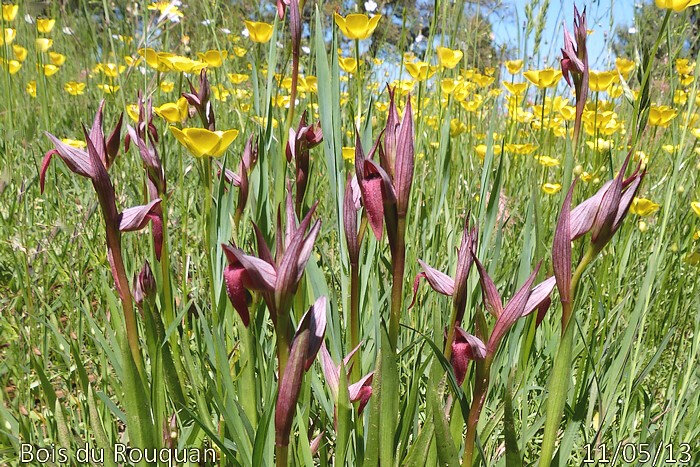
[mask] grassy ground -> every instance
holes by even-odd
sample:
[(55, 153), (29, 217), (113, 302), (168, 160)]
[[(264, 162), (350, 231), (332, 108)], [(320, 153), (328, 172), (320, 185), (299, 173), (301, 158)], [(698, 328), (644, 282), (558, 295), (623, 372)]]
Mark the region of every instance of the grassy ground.
[[(641, 462), (643, 451), (692, 464), (697, 461), (700, 394), (698, 389), (700, 224), (699, 139), (696, 56), (683, 66), (684, 47), (671, 45), (678, 55), (652, 61), (649, 104), (635, 94), (644, 82), (640, 57), (628, 75), (621, 64), (607, 63), (614, 83), (590, 94), (579, 149), (571, 141), (575, 99), (563, 80), (546, 90), (530, 84), (515, 101), (503, 83), (530, 83), (520, 70), (471, 68), (476, 50), (469, 44), (431, 36), (438, 24), (453, 23), (457, 6), (440, 0), (426, 50), (413, 57), (361, 55), (361, 70), (353, 72), (338, 56), (352, 57), (357, 43), (346, 39), (331, 17), (308, 1), (303, 9), (299, 91), (294, 112), (288, 111), (292, 60), (289, 17), (275, 21), (271, 5), (247, 16), (275, 24), (270, 42), (257, 43), (240, 35), (242, 6), (190, 1), (177, 24), (142, 6), (79, 1), (40, 9), (21, 1), (16, 19), (2, 23), (17, 34), (2, 45), (0, 192), (0, 464), (18, 464), (21, 443), (66, 448), (72, 456), (84, 442), (107, 449), (119, 441), (142, 447), (215, 447), (223, 465), (270, 465), (281, 460), (275, 444), (280, 322), (272, 324), (269, 307), (258, 292), (250, 294), (251, 324), (246, 328), (227, 297), (223, 274), (227, 261), (220, 244), (233, 240), (246, 253), (258, 252), (251, 220), (272, 246), (279, 205), (286, 226), (293, 218), (284, 214), (285, 179), (295, 179), (294, 164), (283, 157), (289, 127), (296, 127), (302, 111), (322, 126), (324, 141), (310, 150), (309, 180), (300, 210), (303, 215), (317, 199), (321, 227), (303, 278), (290, 298), (288, 335), (319, 296), (327, 296), (325, 342), (335, 363), (361, 341), (348, 381), (340, 377), (341, 396), (336, 401), (317, 359), (299, 384), (298, 403), (294, 404), (288, 464), (377, 464), (451, 464), (463, 455), (465, 423), (479, 369), (471, 363), (461, 389), (454, 384), (443, 352), (445, 328), (450, 324), (451, 300), (421, 284), (414, 307), (408, 308), (420, 259), (453, 277), (466, 216), (480, 229), (476, 253), (507, 303), (541, 259), (538, 282), (552, 275), (552, 242), (562, 203), (572, 177), (578, 177), (573, 206), (590, 196), (615, 175), (630, 147), (634, 166), (641, 162), (647, 171), (631, 213), (582, 278), (574, 302), (573, 351), (563, 419), (557, 432), (555, 461), (564, 466), (615, 455), (617, 445), (629, 444), (616, 461)], [(44, 154), (53, 147), (43, 132), (82, 141), (102, 98), (107, 133), (140, 92), (157, 106), (176, 101), (190, 81), (199, 88), (197, 74), (153, 69), (137, 51), (145, 47), (198, 59), (197, 52), (228, 51), (220, 66), (208, 65), (217, 130), (238, 129), (238, 137), (219, 159), (195, 158), (178, 142), (162, 116), (153, 117), (167, 188), (163, 194), (165, 255), (157, 261), (150, 229), (121, 236), (126, 275), (132, 279), (148, 259), (155, 273), (156, 297), (137, 312), (143, 371), (125, 344), (124, 304), (109, 268), (103, 217), (92, 185), (55, 157), (48, 169), (44, 194), (40, 193), (39, 175)], [(478, 424), (475, 460), (490, 465), (539, 463), (553, 363), (561, 344), (562, 307), (554, 290), (551, 307), (538, 328), (533, 315), (515, 322), (492, 359), (488, 392)], [(354, 174), (355, 122), (366, 152), (385, 127), (389, 97), (383, 82), (402, 72), (396, 93), (401, 115), (408, 95), (413, 105), (415, 167), (406, 220), (405, 273), (392, 277), (393, 256), (385, 230), (380, 241), (373, 236), (362, 211), (356, 296), (343, 226), (343, 196), (346, 178)], [(144, 168), (134, 143), (126, 152), (123, 145), (110, 171), (119, 210), (149, 201)], [(250, 134), (258, 143), (258, 162), (249, 172), (249, 197), (239, 223), (235, 213), (240, 189), (220, 179), (215, 161), (237, 172)], [(474, 334), (485, 309), (477, 271), (474, 267), (468, 278), (463, 329)], [(344, 386), (375, 369), (372, 398), (363, 414), (343, 394)], [(465, 51), (455, 68), (440, 67), (435, 46), (441, 45)], [(401, 313), (397, 346), (383, 338), (393, 304)], [(55, 27), (43, 34), (24, 15), (55, 18)], [(359, 336), (351, 336), (351, 295), (357, 299)], [(201, 127), (194, 108), (176, 127)], [(559, 67), (557, 57), (542, 57), (529, 68)], [(573, 243), (574, 266), (589, 242), (588, 236)], [(86, 84), (81, 95), (71, 95), (64, 86), (73, 81)], [(685, 13), (671, 13), (668, 28), (678, 28)], [(38, 51), (37, 37), (54, 40), (47, 52)], [(426, 80), (420, 74), (420, 60), (429, 63)], [(176, 382), (169, 381), (168, 347)], [(402, 284), (397, 301), (391, 294), (397, 280)], [(532, 35), (544, 19), (532, 16)], [(663, 29), (641, 33), (667, 38)], [(489, 330), (496, 320), (486, 312)]]

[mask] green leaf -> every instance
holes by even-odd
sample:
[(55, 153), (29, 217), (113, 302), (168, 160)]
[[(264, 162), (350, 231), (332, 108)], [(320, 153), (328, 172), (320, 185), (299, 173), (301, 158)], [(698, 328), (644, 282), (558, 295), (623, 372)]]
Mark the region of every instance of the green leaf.
[(108, 438), (105, 432), (99, 412), (98, 412), (94, 397), (94, 392), (91, 386), (89, 386), (87, 392), (87, 399), (89, 414), (90, 426), (94, 435), (97, 448), (102, 449), (105, 454), (105, 466), (108, 467), (116, 466), (113, 460), (114, 459), (113, 448), (112, 449), (113, 443), (109, 442)]
[(441, 464), (450, 467), (455, 467), (459, 466), (458, 452), (454, 445), (449, 429), (449, 426), (435, 388), (430, 386), (427, 391), (432, 413), (432, 417), (434, 428), (437, 454)]
[(348, 444), (352, 427), (352, 407), (350, 403), (349, 397), (347, 375), (346, 369), (343, 360), (341, 359), (338, 391), (337, 412), (337, 429), (335, 447), (335, 454), (334, 465), (345, 466)]
[(504, 433), (506, 453), (506, 465), (509, 467), (515, 467), (522, 466), (522, 460), (518, 445), (518, 441), (515, 426), (515, 421), (513, 415), (512, 390), (512, 379), (510, 376), (506, 385), (504, 397)]
[(396, 456), (396, 447), (394, 444), (394, 440), (396, 432), (399, 409), (399, 378), (396, 354), (390, 343), (388, 335), (384, 326), (382, 326), (382, 339), (380, 353), (382, 361), (381, 368), (381, 406), (380, 410), (381, 416), (379, 427), (380, 429), (379, 450), (380, 464), (389, 466), (393, 464)]

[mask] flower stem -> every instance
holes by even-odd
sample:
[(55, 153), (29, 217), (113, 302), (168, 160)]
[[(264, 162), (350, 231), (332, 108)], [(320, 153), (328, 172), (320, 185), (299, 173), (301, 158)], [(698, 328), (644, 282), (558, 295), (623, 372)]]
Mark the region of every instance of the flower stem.
[(121, 253), (121, 244), (119, 232), (114, 229), (107, 226), (107, 237), (108, 253), (116, 286), (122, 305), (124, 316), (128, 343), (137, 369), (141, 377), (144, 377), (143, 371), (144, 365), (140, 347), (138, 328), (135, 313), (133, 307), (133, 303), (126, 272)]
[(287, 467), (288, 463), (288, 445), (275, 445), (276, 463), (276, 467)]
[[(354, 349), (359, 343), (360, 326), (359, 323), (359, 268), (357, 264), (351, 264), (350, 269), (350, 303), (349, 332), (350, 336), (349, 345), (346, 351)], [(353, 359), (351, 374), (351, 380), (356, 381), (360, 379), (361, 373), (360, 361), (359, 356), (354, 356)]]
[[(174, 306), (171, 278), (171, 270), (167, 229), (167, 203), (166, 195), (162, 193), (161, 197), (162, 219), (162, 245), (160, 265), (161, 269), (162, 290), (164, 309), (164, 320), (166, 328), (169, 328), (172, 323), (175, 319)], [(168, 340), (172, 354), (172, 359), (176, 369), (176, 374), (181, 375), (186, 374), (182, 365), (182, 359), (178, 339), (178, 332), (172, 332)], [(180, 389), (183, 394), (185, 393), (184, 386), (180, 385)]]
[(549, 387), (549, 395), (547, 401), (547, 412), (539, 463), (539, 467), (549, 467), (553, 456), (558, 431), (565, 405), (571, 376), (573, 341), (573, 326), (569, 324), (574, 316), (573, 300), (575, 300), (578, 285), (584, 271), (601, 250), (591, 244), (574, 272), (570, 286), (572, 302), (562, 302), (562, 335), (559, 347), (556, 354)]
[(397, 223), (397, 236), (395, 244), (395, 249), (392, 253), (392, 279), (391, 304), (391, 310), (389, 328), (389, 341), (394, 350), (397, 348), (397, 344), (402, 304), (403, 284), (403, 280), (405, 265), (405, 217), (399, 216)]
[(208, 282), (210, 297), (212, 314), (215, 323), (219, 324), (219, 318), (217, 310), (217, 297), (215, 292), (213, 266), (212, 261), (211, 236), (212, 202), (213, 190), (211, 158), (207, 156), (202, 162), (202, 166), (204, 182), (204, 207), (203, 216), (205, 244), (205, 257), (208, 274)]
[(465, 447), (462, 459), (462, 467), (471, 467), (473, 460), (476, 431), (479, 419), (488, 390), (491, 361), (491, 357), (488, 355), (486, 359), (476, 361), (476, 377), (471, 406), (467, 421), (467, 431), (465, 437)]
[(355, 38), (355, 46), (356, 72), (356, 76), (355, 83), (356, 81), (357, 104), (357, 111), (356, 122), (357, 128), (360, 128), (361, 123), (362, 107), (362, 79), (360, 62), (359, 45), (359, 40)]

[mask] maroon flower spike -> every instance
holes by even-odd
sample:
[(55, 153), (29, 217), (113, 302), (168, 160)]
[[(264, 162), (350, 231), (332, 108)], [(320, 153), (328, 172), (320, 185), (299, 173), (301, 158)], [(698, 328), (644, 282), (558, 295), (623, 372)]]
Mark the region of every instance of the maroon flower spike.
[(246, 291), (256, 291), (260, 292), (270, 311), (272, 320), (276, 323), (278, 311), (287, 310), (311, 254), (314, 242), (320, 230), (320, 220), (316, 221), (307, 234), (316, 205), (315, 203), (298, 226), (294, 217), (288, 218), (288, 235), (286, 239), (282, 239), (281, 229), (278, 227), (276, 257), (274, 261), (271, 252), (257, 226), (253, 224), (258, 243), (259, 257), (248, 255), (234, 245), (221, 244), (229, 263), (223, 274), (229, 298), (246, 325), (248, 321), (248, 307), (249, 297)]
[(571, 292), (570, 290), (572, 278), (571, 265), (572, 257), (570, 228), (571, 202), (576, 180), (574, 180), (565, 198), (559, 218), (554, 236), (552, 254), (553, 268), (560, 299), (562, 303), (571, 303)]
[(616, 178), (606, 183), (591, 197), (582, 202), (571, 211), (569, 225), (571, 241), (576, 240), (590, 231), (592, 235), (592, 242), (601, 250), (619, 228), (627, 213), (645, 175), (645, 171), (636, 170), (629, 178), (625, 179), (624, 175), (631, 156), (631, 151), (627, 156)]
[(551, 304), (551, 294), (556, 284), (555, 276), (551, 276), (538, 284), (532, 289), (524, 310), (521, 316), (524, 317), (537, 310), (536, 327), (540, 325)]
[(156, 283), (149, 263), (146, 261), (140, 272), (134, 277), (134, 300), (139, 307), (145, 300), (150, 300), (154, 298), (156, 290)]
[(278, 16), (281, 21), (284, 17), (286, 10), (287, 7), (291, 4), (291, 0), (277, 0), (276, 5)]
[(321, 143), (323, 139), (323, 134), (319, 122), (311, 125), (306, 125), (306, 110), (302, 115), (297, 129), (290, 128), (288, 141), (286, 149), (286, 155), (288, 162), (295, 161), (296, 177), (296, 188), (295, 209), (298, 214), (301, 208), (308, 180), (309, 160), (309, 150)]
[[(139, 95), (139, 120), (135, 128), (127, 125), (127, 133), (125, 143), (125, 149), (127, 151), (132, 140), (136, 145), (147, 175), (147, 185), (149, 198), (153, 200), (166, 197), (166, 185), (165, 174), (156, 146), (158, 139), (157, 131), (152, 122), (152, 107), (150, 99), (144, 104)], [(154, 243), (156, 259), (160, 262), (163, 240), (163, 217), (161, 208), (159, 204), (156, 208), (156, 214), (152, 218), (152, 232)]]
[(313, 438), (311, 442), (310, 443), (310, 450), (312, 455), (315, 456), (320, 448), (325, 433), (322, 431), (320, 434)]
[[(53, 156), (58, 155), (72, 172), (91, 180), (99, 201), (105, 224), (108, 258), (117, 289), (128, 313), (131, 306), (131, 298), (128, 284), (124, 276), (121, 255), (121, 241), (120, 232), (140, 230), (150, 221), (157, 223), (161, 200), (157, 197), (147, 204), (130, 208), (118, 213), (114, 188), (107, 170), (116, 156), (119, 145), (112, 142), (118, 137), (121, 124), (121, 118), (109, 137), (105, 138), (102, 128), (103, 101), (99, 107), (90, 132), (83, 126), (87, 148), (87, 152), (74, 148), (63, 143), (53, 135), (46, 131), (46, 135), (55, 147), (46, 153), (40, 170), (40, 184), (42, 193), (45, 186), (45, 175)], [(154, 232), (160, 229), (154, 224)]]
[[(157, 128), (152, 122), (153, 118), (152, 104), (151, 97), (145, 103), (145, 104), (140, 90), (138, 96), (139, 117), (136, 127), (137, 134), (143, 139), (145, 140), (147, 133), (152, 145), (155, 145), (159, 139)], [(125, 144), (125, 151), (129, 150), (131, 139), (131, 135), (127, 133), (124, 144)]]
[(284, 372), (281, 377), (276, 405), (275, 416), (276, 446), (287, 446), (289, 442), (289, 436), (303, 377), (303, 373), (309, 369), (322, 345), (326, 324), (326, 297), (321, 296), (302, 318), (292, 341), (290, 353)]
[(465, 378), (469, 361), (481, 359), (484, 359), (486, 355), (486, 348), (484, 344), (479, 338), (468, 333), (459, 326), (455, 326), (455, 336), (452, 344), (451, 361), (454, 371), (456, 380), (459, 386), (461, 386)]
[[(338, 400), (339, 382), (341, 366), (335, 364), (324, 343), (323, 343), (319, 353), (324, 376), (334, 398), (334, 400)], [(348, 385), (349, 401), (354, 402), (359, 401), (358, 413), (362, 413), (362, 411), (368, 402), (372, 392), (371, 386), (374, 370), (363, 377), (358, 382)], [(342, 359), (346, 370), (346, 378), (349, 378), (352, 358), (359, 348), (360, 344)]]
[(583, 13), (580, 15), (578, 9), (574, 5), (574, 40), (564, 24), (564, 48), (561, 50), (562, 54), (561, 63), (562, 73), (569, 86), (574, 86), (576, 94), (576, 113), (574, 130), (575, 140), (577, 140), (580, 130), (582, 116), (588, 94), (589, 82), (589, 67), (586, 43), (587, 37), (586, 12), (584, 7)]
[(533, 288), (532, 285), (539, 270), (541, 263), (537, 265), (531, 275), (506, 305), (502, 305), (501, 299), (492, 280), (478, 258), (474, 254), (474, 258), (480, 277), (480, 282), (486, 308), (496, 317), (496, 323), (487, 342), (487, 354), (494, 355), (501, 340), (513, 324), (520, 318), (528, 315), (538, 309), (537, 325), (542, 320), (551, 302), (550, 295), (556, 282), (553, 277), (548, 278)]
[(199, 76), (199, 89), (195, 89), (191, 82), (187, 79), (190, 87), (190, 92), (181, 94), (188, 102), (191, 105), (197, 110), (203, 125), (211, 131), (215, 131), (215, 118), (212, 105), (210, 99), (210, 86), (208, 81), (206, 69), (202, 69)]
[(473, 261), (471, 250), (476, 246), (477, 238), (477, 232), (476, 228), (469, 229), (468, 222), (469, 217), (467, 214), (467, 223), (464, 228), (460, 247), (458, 251), (456, 271), (454, 279), (429, 265), (420, 259), (418, 261), (423, 271), (415, 276), (413, 287), (413, 297), (409, 309), (413, 307), (415, 303), (418, 289), (421, 279), (426, 279), (433, 290), (441, 294), (453, 297), (453, 306), (457, 308), (456, 321), (457, 324), (461, 323), (464, 313), (466, 305), (466, 283)]
[(476, 226), (469, 230), (469, 223), (470, 213), (467, 213), (460, 246), (458, 250), (457, 259), (457, 265), (455, 275), (455, 292), (453, 298), (453, 303), (457, 310), (456, 319), (456, 323), (461, 323), (466, 309), (467, 293), (467, 279), (473, 263), (473, 259), (471, 253), (472, 250), (476, 249), (478, 240), (478, 231)]
[[(390, 89), (390, 109), (384, 133), (384, 146), (380, 146), (380, 135), (366, 159), (356, 130), (355, 166), (357, 179), (361, 192), (362, 202), (367, 212), (369, 222), (377, 240), (381, 239), (384, 221), (386, 222), (390, 246), (393, 252), (396, 238), (397, 219), (406, 217), (413, 177), (414, 165), (414, 135), (410, 96), (408, 96), (403, 119), (399, 123), (394, 101), (394, 92)], [(371, 159), (378, 148), (380, 164)]]
[[(533, 272), (520, 289), (511, 299), (503, 309), (502, 313), (497, 318), (496, 323), (492, 331), (487, 344), (487, 350), (490, 354), (494, 354), (502, 338), (514, 323), (518, 319), (524, 314), (527, 303), (531, 293), (531, 288), (540, 267), (539, 263)], [(479, 268), (480, 273), (483, 268)]]

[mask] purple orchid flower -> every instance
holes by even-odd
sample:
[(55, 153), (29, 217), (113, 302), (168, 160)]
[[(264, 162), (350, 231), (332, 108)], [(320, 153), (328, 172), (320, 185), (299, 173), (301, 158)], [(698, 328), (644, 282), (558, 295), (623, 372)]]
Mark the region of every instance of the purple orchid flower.
[(577, 142), (580, 130), (583, 112), (588, 94), (589, 82), (589, 67), (586, 43), (587, 37), (586, 12), (585, 7), (581, 15), (576, 6), (574, 6), (574, 39), (564, 24), (564, 48), (561, 49), (562, 57), (560, 61), (561, 65), (562, 73), (569, 86), (574, 86), (576, 94), (576, 110), (574, 132), (574, 138)]
[(258, 227), (253, 223), (258, 245), (258, 256), (248, 255), (234, 245), (221, 244), (229, 263), (224, 272), (224, 279), (229, 299), (247, 327), (249, 321), (248, 303), (250, 299), (249, 291), (259, 291), (268, 306), (273, 323), (277, 323), (277, 315), (287, 309), (310, 257), (315, 240), (320, 230), (320, 220), (316, 221), (306, 234), (318, 203), (315, 203), (301, 222), (297, 225), (292, 203), (290, 189), (287, 199), (287, 231), (282, 233), (280, 217), (278, 214), (276, 250), (274, 258)]
[[(341, 366), (335, 364), (324, 342), (321, 347), (320, 352), (320, 356), (323, 373), (327, 383), (335, 400), (338, 400), (339, 382)], [(362, 413), (372, 394), (372, 386), (371, 386), (374, 370), (361, 378), (356, 382), (348, 386), (349, 400), (352, 402), (359, 402), (358, 410), (358, 414)], [(351, 370), (353, 357), (359, 349), (361, 344), (359, 344), (343, 358), (343, 363), (346, 370), (346, 378), (349, 378)]]
[(309, 125), (306, 122), (306, 110), (302, 115), (297, 129), (290, 127), (289, 132), (289, 136), (286, 148), (286, 156), (288, 162), (295, 161), (296, 179), (296, 186), (295, 209), (298, 214), (300, 212), (308, 181), (309, 161), (309, 150), (321, 143), (323, 139), (323, 134), (319, 122)]
[(201, 70), (199, 77), (199, 89), (195, 89), (190, 80), (188, 79), (190, 89), (189, 93), (182, 93), (182, 95), (197, 111), (204, 127), (205, 127), (211, 131), (215, 131), (215, 117), (212, 104), (210, 100), (211, 90), (207, 76), (207, 72), (206, 68)]
[(473, 258), (471, 252), (477, 245), (478, 232), (476, 226), (469, 230), (468, 220), (470, 215), (467, 215), (467, 221), (464, 228), (460, 245), (457, 256), (457, 264), (454, 279), (429, 265), (420, 259), (418, 261), (423, 271), (415, 276), (413, 287), (413, 298), (411, 303), (409, 309), (414, 306), (419, 285), (421, 279), (426, 279), (432, 289), (441, 294), (453, 297), (453, 305), (456, 311), (455, 325), (460, 325), (465, 312), (467, 296), (466, 291), (467, 283), (467, 279), (473, 263)]
[(322, 347), (326, 324), (326, 297), (322, 296), (314, 303), (301, 319), (293, 339), (286, 367), (280, 381), (275, 413), (276, 447), (286, 448), (289, 443), (289, 437), (297, 401), (300, 391), (304, 372), (310, 368), (320, 348)]
[(122, 257), (121, 242), (121, 232), (141, 230), (151, 221), (157, 222), (161, 199), (157, 198), (144, 205), (129, 208), (120, 213), (117, 208), (115, 192), (108, 171), (118, 152), (120, 141), (120, 132), (123, 114), (109, 137), (105, 138), (102, 126), (104, 101), (101, 101), (90, 132), (83, 126), (88, 151), (79, 150), (66, 144), (46, 131), (46, 135), (55, 147), (46, 153), (40, 171), (40, 188), (44, 192), (46, 171), (54, 155), (59, 156), (70, 170), (79, 175), (90, 179), (95, 190), (104, 218), (108, 259), (117, 290), (123, 307), (128, 341), (132, 355), (139, 371), (143, 370), (143, 361), (141, 353), (137, 326), (129, 284)]

